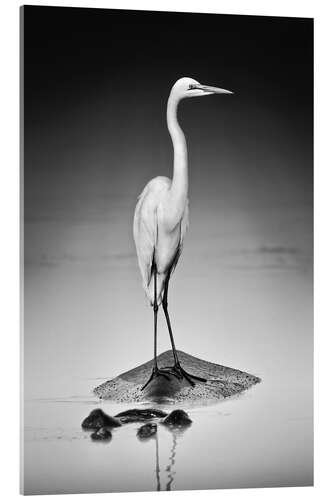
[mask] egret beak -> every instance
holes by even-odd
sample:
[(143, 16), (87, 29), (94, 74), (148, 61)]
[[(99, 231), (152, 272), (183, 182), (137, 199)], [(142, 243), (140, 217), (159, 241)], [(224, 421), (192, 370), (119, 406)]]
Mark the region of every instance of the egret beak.
[(203, 91), (206, 94), (233, 94), (233, 92), (228, 90), (211, 86), (203, 85), (199, 84), (195, 84), (192, 88), (198, 89)]

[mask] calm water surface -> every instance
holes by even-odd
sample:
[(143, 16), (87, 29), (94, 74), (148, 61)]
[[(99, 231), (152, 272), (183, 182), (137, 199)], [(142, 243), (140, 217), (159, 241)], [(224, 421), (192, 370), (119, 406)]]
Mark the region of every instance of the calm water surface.
[[(24, 493), (31, 494), (199, 489), (312, 485), (313, 479), (313, 457), (311, 388), (305, 381), (294, 381), (292, 385), (282, 378), (278, 381), (267, 374), (266, 380), (239, 396), (218, 403), (201, 406), (181, 405), (190, 415), (194, 423), (184, 431), (172, 431), (159, 424), (157, 437), (143, 442), (137, 438), (136, 433), (141, 424), (133, 423), (114, 430), (111, 442), (104, 443), (92, 442), (89, 432), (82, 431), (81, 422), (94, 407), (101, 407), (111, 415), (135, 406), (100, 401), (91, 396), (82, 396), (85, 390), (96, 385), (101, 381), (82, 379), (68, 381), (68, 387), (77, 387), (78, 395), (65, 395), (46, 398), (33, 398), (25, 402), (24, 464)], [(175, 404), (158, 405), (167, 411), (174, 409)]]

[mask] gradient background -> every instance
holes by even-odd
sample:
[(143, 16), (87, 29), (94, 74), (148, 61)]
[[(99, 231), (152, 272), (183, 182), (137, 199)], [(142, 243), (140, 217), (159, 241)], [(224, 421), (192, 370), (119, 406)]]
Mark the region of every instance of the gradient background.
[[(179, 115), (189, 146), (190, 224), (181, 259), (170, 285), (170, 312), (177, 348), (207, 360), (247, 371), (261, 377), (263, 382), (240, 397), (197, 408), (182, 405), (195, 421), (187, 435), (177, 436), (159, 426), (159, 452), (163, 482), (176, 489), (293, 486), (313, 485), (313, 95), (313, 20), (244, 16), (158, 13), (43, 7), (24, 7), (24, 45), (24, 454), (22, 490), (26, 493), (62, 493), (112, 491), (147, 491), (155, 488), (156, 455), (153, 441), (144, 445), (136, 438), (135, 424), (122, 427), (109, 446), (94, 446), (79, 424), (94, 406), (101, 405), (111, 415), (119, 411), (111, 401), (97, 401), (91, 394), (92, 387), (153, 357), (153, 314), (145, 300), (132, 237), (132, 220), (137, 197), (149, 180), (158, 175), (172, 175), (172, 147), (166, 125), (166, 103), (172, 83), (183, 75), (234, 91), (233, 96), (214, 96), (188, 100), (180, 105)], [(162, 313), (159, 318), (159, 353), (170, 347)]]
[[(166, 126), (166, 104), (171, 85), (182, 75), (234, 91), (234, 96), (215, 96), (188, 100), (180, 106), (179, 117), (189, 145), (190, 225), (181, 259), (170, 286), (170, 311), (177, 347), (199, 357), (252, 372), (270, 383), (279, 379), (286, 388), (291, 380), (305, 382), (310, 406), (312, 402), (312, 240), (313, 181), (312, 158), (313, 22), (309, 19), (270, 18), (246, 16), (158, 13), (42, 7), (24, 7), (24, 314), (24, 355), (25, 393), (27, 397), (62, 390), (61, 377), (111, 377), (153, 357), (152, 312), (145, 302), (132, 236), (132, 219), (137, 197), (148, 180), (157, 175), (172, 175), (172, 147)], [(160, 314), (159, 352), (169, 348), (167, 331)], [(87, 391), (97, 384), (89, 382)]]

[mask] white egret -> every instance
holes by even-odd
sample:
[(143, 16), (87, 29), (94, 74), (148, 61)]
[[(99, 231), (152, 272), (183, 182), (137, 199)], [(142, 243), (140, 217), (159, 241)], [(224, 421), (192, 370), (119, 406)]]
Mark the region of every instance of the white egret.
[[(182, 250), (184, 236), (188, 225), (188, 167), (187, 148), (185, 136), (177, 120), (177, 110), (179, 102), (184, 98), (197, 97), (213, 94), (233, 94), (227, 90), (204, 85), (191, 78), (183, 77), (174, 84), (170, 93), (167, 106), (167, 125), (172, 140), (174, 153), (173, 172), (172, 180), (166, 177), (156, 177), (148, 183), (139, 197), (136, 207), (134, 216), (133, 231), (139, 266), (142, 276), (144, 289), (154, 312), (154, 363), (152, 373), (148, 381), (144, 384), (143, 389), (157, 376), (162, 376), (168, 379), (173, 375), (180, 379), (184, 378), (194, 387), (194, 379), (206, 383), (206, 379), (189, 374), (181, 367), (174, 342), (168, 309), (168, 289), (170, 277), (175, 268)], [(159, 368), (157, 364), (157, 319), (158, 309), (161, 303), (164, 311), (169, 333), (174, 359), (174, 367)]]

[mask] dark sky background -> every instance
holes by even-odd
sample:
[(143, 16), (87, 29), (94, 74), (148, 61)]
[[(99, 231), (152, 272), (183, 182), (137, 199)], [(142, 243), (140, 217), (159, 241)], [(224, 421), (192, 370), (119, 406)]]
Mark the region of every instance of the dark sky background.
[[(272, 356), (279, 352), (277, 363), (284, 363), (288, 354), (299, 369), (312, 364), (312, 305), (313, 77), (313, 20), (246, 16), (164, 13), (48, 7), (24, 7), (24, 88), (25, 300), (26, 373), (58, 373), (60, 359), (62, 369), (99, 376), (122, 371), (152, 356), (151, 310), (145, 307), (131, 233), (136, 198), (148, 180), (157, 175), (172, 176), (172, 148), (166, 126), (166, 103), (171, 86), (179, 77), (190, 76), (205, 84), (218, 86), (234, 91), (234, 96), (214, 96), (188, 100), (180, 106), (179, 117), (189, 145), (190, 225), (182, 258), (170, 289), (170, 310), (175, 323), (176, 343), (187, 352), (263, 375), (270, 368)], [(160, 330), (160, 351), (169, 347), (164, 325)], [(128, 346), (135, 333), (135, 354), (128, 358)], [(98, 356), (89, 356), (97, 342), (104, 347)], [(203, 328), (207, 342), (202, 341)]]

